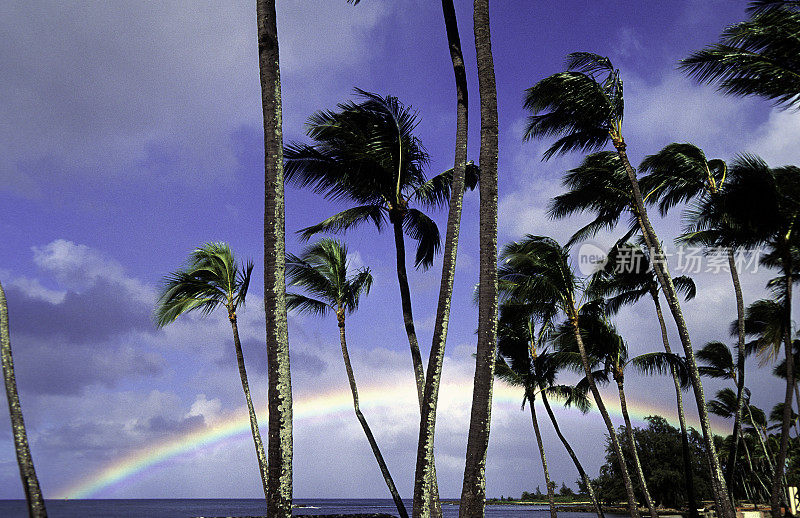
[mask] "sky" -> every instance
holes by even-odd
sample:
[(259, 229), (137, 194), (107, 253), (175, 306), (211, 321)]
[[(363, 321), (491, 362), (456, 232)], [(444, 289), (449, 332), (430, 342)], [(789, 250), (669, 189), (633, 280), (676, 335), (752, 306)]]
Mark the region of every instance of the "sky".
[[(262, 494), (228, 322), (221, 310), (206, 317), (189, 313), (161, 331), (154, 327), (152, 313), (162, 277), (181, 266), (193, 248), (209, 241), (228, 241), (238, 258), (255, 261), (251, 290), (238, 324), (259, 421), (266, 423), (266, 360), (263, 306), (263, 141), (254, 8), (253, 2), (9, 2), (1, 3), (0, 92), (0, 280), (7, 294), (16, 374), (33, 457), (45, 497), (145, 498), (258, 497)], [(546, 217), (547, 201), (562, 191), (560, 176), (581, 161), (578, 153), (542, 162), (549, 141), (524, 141), (523, 91), (548, 75), (561, 71), (567, 52), (589, 51), (608, 56), (623, 73), (626, 106), (623, 130), (633, 165), (672, 142), (692, 142), (710, 157), (732, 160), (738, 153), (757, 153), (773, 166), (798, 163), (799, 115), (759, 100), (724, 97), (709, 86), (698, 85), (676, 70), (676, 62), (715, 40), (726, 26), (745, 19), (746, 2), (721, 0), (492, 2), (491, 26), (499, 105), (499, 245), (533, 234), (550, 235), (562, 243), (588, 219), (585, 215), (554, 222)], [(357, 6), (331, 0), (286, 0), (277, 2), (285, 141), (307, 142), (304, 123), (312, 113), (354, 98), (353, 87), (396, 97), (419, 113), (417, 133), (430, 155), (429, 177), (452, 166), (455, 131), (455, 91), (441, 12), (437, 2), (365, 0)], [(390, 497), (353, 413), (334, 319), (289, 314), (289, 333), (296, 418), (294, 425), (294, 494), (296, 498)], [(366, 415), (402, 496), (411, 497), (419, 420), (410, 355), (402, 321), (391, 235), (366, 227), (344, 235), (353, 267), (370, 266), (376, 283), (348, 322), (348, 344)], [(478, 277), (478, 194), (466, 193), (436, 439), (436, 462), (441, 496), (456, 499), (461, 491), (471, 396), (477, 315), (471, 296)], [(521, 411), (522, 393), (497, 384), (487, 462), (487, 496), (517, 495), (545, 486), (528, 410)], [(736, 309), (729, 276), (706, 258), (695, 276), (699, 296), (683, 305), (695, 349), (710, 340), (735, 341), (726, 334)], [(592, 477), (603, 462), (604, 427), (598, 414), (557, 409), (560, 425)], [(286, 250), (297, 254), (305, 246), (294, 233), (348, 206), (286, 186)], [(441, 256), (428, 271), (409, 270), (417, 331), (425, 359), (431, 342), (441, 266)], [(625, 383), (637, 426), (645, 415), (660, 414), (674, 421), (672, 380), (628, 375)], [(470, 2), (455, 2), (470, 88), (469, 158), (478, 161), (480, 118)], [(633, 354), (661, 349), (653, 308), (644, 302), (622, 311), (615, 319)], [(0, 498), (23, 498), (8, 416), (0, 411)], [(782, 384), (752, 358), (746, 370), (753, 403), (768, 410), (783, 397)], [(548, 422), (541, 425), (553, 481), (573, 486), (578, 475)], [(764, 286), (773, 273), (751, 265), (741, 273), (746, 304), (769, 295)], [(680, 209), (652, 219), (669, 253), (681, 228)], [(615, 238), (610, 232), (587, 243), (604, 250)], [(672, 257), (673, 274), (690, 273), (690, 265)], [(726, 383), (707, 381), (704, 386), (709, 398)], [(728, 434), (731, 424), (714, 419), (715, 431)], [(431, 213), (444, 234), (445, 211)], [(697, 416), (692, 397), (685, 397), (689, 416)], [(674, 347), (679, 344), (673, 323), (668, 321)], [(614, 407), (614, 392), (606, 391), (609, 407)]]

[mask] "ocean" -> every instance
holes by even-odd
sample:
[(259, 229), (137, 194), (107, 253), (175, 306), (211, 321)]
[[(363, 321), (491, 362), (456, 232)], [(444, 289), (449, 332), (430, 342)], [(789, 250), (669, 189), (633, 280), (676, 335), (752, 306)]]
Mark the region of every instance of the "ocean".
[[(265, 514), (264, 501), (259, 499), (117, 499), (87, 500), (46, 500), (46, 507), (50, 518), (156, 518), (261, 516)], [(325, 514), (385, 513), (397, 515), (396, 508), (391, 499), (296, 499), (295, 504), (300, 506), (293, 511), (293, 516), (311, 516)], [(549, 517), (547, 505), (486, 505), (486, 518), (496, 518)], [(25, 500), (0, 500), (0, 518), (24, 518), (28, 517)], [(565, 518), (592, 518), (595, 514), (578, 512), (558, 512), (559, 516)], [(457, 518), (459, 506), (446, 504), (443, 508), (444, 518)], [(406, 505), (410, 514), (411, 502), (407, 500)], [(614, 515), (606, 514), (610, 518)]]

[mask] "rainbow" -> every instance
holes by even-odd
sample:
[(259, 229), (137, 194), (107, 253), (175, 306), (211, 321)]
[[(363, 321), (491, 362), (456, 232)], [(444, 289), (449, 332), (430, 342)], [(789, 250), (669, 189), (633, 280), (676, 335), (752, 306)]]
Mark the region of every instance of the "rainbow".
[[(241, 439), (250, 435), (249, 417), (245, 411), (230, 416), (211, 426), (149, 445), (111, 463), (68, 487), (63, 488), (55, 494), (58, 499), (78, 499), (95, 497), (104, 490), (123, 483), (171, 460), (218, 444)], [(340, 390), (330, 393), (298, 398), (294, 402), (294, 420), (304, 420), (352, 411), (352, 400), (349, 390)], [(360, 401), (362, 408), (377, 407), (396, 407), (415, 408), (417, 404), (416, 390), (408, 384), (388, 387), (373, 387), (360, 391)], [(444, 403), (470, 405), (472, 393), (463, 389), (471, 384), (471, 380), (466, 380), (462, 383), (442, 383), (439, 407), (444, 407)], [(628, 404), (628, 410), (632, 420), (643, 421), (646, 416), (656, 414), (666, 417), (671, 424), (675, 425), (674, 408), (666, 406), (662, 408), (633, 402)], [(508, 405), (520, 405), (521, 395), (518, 389), (498, 382), (494, 387), (493, 402)], [(609, 412), (617, 416), (622, 416), (617, 398), (604, 396)], [(691, 426), (699, 428), (696, 418), (688, 417)], [(727, 433), (722, 427), (714, 433)]]

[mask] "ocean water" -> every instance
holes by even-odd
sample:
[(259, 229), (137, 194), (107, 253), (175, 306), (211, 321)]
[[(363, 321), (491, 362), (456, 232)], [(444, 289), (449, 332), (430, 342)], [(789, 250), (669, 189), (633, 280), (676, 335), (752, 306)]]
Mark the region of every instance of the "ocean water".
[[(263, 516), (265, 512), (263, 500), (255, 499), (136, 499), (88, 500), (46, 500), (46, 507), (50, 518), (157, 518)], [(309, 516), (329, 514), (384, 513), (398, 515), (391, 499), (295, 499), (295, 505), (302, 506), (294, 510), (293, 516)], [(550, 515), (546, 505), (486, 505), (486, 518), (546, 518)], [(24, 500), (0, 500), (0, 518), (24, 518), (28, 516)], [(446, 504), (442, 506), (444, 518), (457, 518), (459, 506)], [(570, 512), (559, 512), (559, 516), (566, 518), (589, 518), (596, 515), (590, 513)], [(411, 504), (409, 500), (406, 504), (410, 514)]]

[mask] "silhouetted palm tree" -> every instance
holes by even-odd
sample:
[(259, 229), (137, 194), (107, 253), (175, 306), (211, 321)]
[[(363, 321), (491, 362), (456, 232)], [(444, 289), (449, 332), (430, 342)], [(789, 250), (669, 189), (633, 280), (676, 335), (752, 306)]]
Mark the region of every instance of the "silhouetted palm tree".
[(790, 8), (798, 3), (769, 1), (753, 2), (750, 19), (725, 28), (718, 43), (713, 44), (681, 61), (679, 67), (700, 82), (714, 84), (724, 93), (739, 96), (753, 95), (772, 100), (777, 105), (796, 107), (800, 101), (800, 65), (796, 59), (800, 44), (797, 35), (800, 30), (800, 11)]
[(537, 313), (537, 318), (546, 325), (552, 325), (559, 313), (564, 315), (567, 320), (566, 326), (571, 329), (579, 352), (582, 366), (590, 389), (609, 433), (613, 449), (621, 469), (628, 499), (628, 506), (631, 516), (635, 517), (639, 516), (636, 500), (624, 457), (615, 430), (592, 375), (592, 363), (585, 347), (579, 322), (580, 296), (580, 282), (569, 265), (568, 250), (563, 248), (555, 241), (548, 237), (527, 235), (523, 240), (506, 245), (501, 256), (501, 265), (498, 271), (504, 297), (509, 297), (524, 301), (534, 307)]
[[(741, 245), (751, 247), (766, 246), (768, 254), (762, 259), (769, 265), (779, 265), (781, 272), (779, 281), (770, 283), (780, 309), (782, 325), (773, 327), (782, 333), (781, 338), (762, 340), (762, 345), (768, 342), (773, 345), (769, 350), (776, 356), (783, 341), (784, 355), (788, 359), (792, 357), (791, 322), (791, 308), (792, 290), (796, 268), (794, 261), (798, 253), (797, 249), (800, 242), (796, 228), (796, 222), (800, 216), (800, 168), (793, 166), (770, 168), (763, 159), (752, 155), (742, 155), (735, 160), (729, 171), (726, 187), (720, 195), (713, 198), (697, 212), (692, 230), (700, 235), (716, 221), (725, 221), (725, 226), (717, 232), (714, 241), (721, 246)], [(788, 443), (789, 426), (792, 420), (790, 414), (794, 383), (793, 362), (788, 362), (784, 420), (782, 429), (780, 450), (776, 462), (776, 470), (772, 485), (771, 507), (774, 518), (778, 518), (782, 479)], [(763, 331), (750, 329), (746, 317), (745, 330), (748, 335), (760, 335)], [(760, 200), (757, 205), (751, 200)]]
[[(671, 208), (678, 204), (717, 196), (724, 187), (727, 174), (727, 165), (724, 161), (717, 159), (708, 160), (701, 149), (689, 143), (674, 143), (665, 147), (656, 154), (646, 157), (640, 166), (640, 170), (650, 173), (641, 180), (642, 189), (649, 193), (648, 198), (649, 203), (658, 203), (661, 215), (666, 215)], [(737, 346), (737, 391), (739, 404), (741, 408), (744, 387), (745, 365), (745, 346), (744, 301), (734, 254), (734, 247), (728, 247), (726, 251), (736, 299), (737, 313), (736, 335), (738, 339)], [(733, 446), (728, 457), (726, 479), (729, 486), (732, 482), (737, 458), (737, 453), (741, 415), (741, 409), (734, 416)], [(711, 223), (704, 238), (705, 242), (713, 242), (714, 234), (726, 222), (716, 221)]]
[(285, 298), (285, 231), (282, 109), (277, 20), (274, 0), (257, 0), (256, 4), (259, 66), (264, 132), (265, 170), (264, 261), (264, 305), (265, 309), (268, 386), (268, 474), (267, 518), (290, 518), (292, 506), (292, 463), (293, 449), (292, 426), (293, 420), (290, 363)]
[(252, 402), (238, 329), (236, 313), (239, 307), (244, 307), (246, 295), (248, 290), (253, 263), (238, 265), (229, 246), (224, 243), (208, 243), (193, 251), (186, 266), (170, 274), (163, 279), (161, 290), (155, 309), (155, 324), (160, 328), (170, 324), (182, 314), (197, 310), (206, 316), (221, 305), (225, 308), (232, 328), (234, 344), (240, 378), (245, 397), (249, 415), (251, 431), (256, 451), (265, 497), (269, 498), (267, 484), (267, 461), (254, 407)]
[[(657, 518), (657, 512), (649, 492), (633, 436), (633, 431), (627, 408), (627, 401), (624, 390), (626, 368), (631, 367), (647, 375), (655, 373), (672, 373), (678, 376), (682, 386), (688, 386), (688, 378), (683, 361), (678, 357), (670, 353), (645, 353), (629, 359), (627, 345), (614, 326), (609, 322), (599, 305), (594, 304), (589, 306), (584, 306), (585, 310), (579, 316), (579, 322), (588, 354), (594, 365), (599, 364), (601, 369), (591, 373), (596, 382), (604, 383), (613, 378), (617, 385), (621, 410), (625, 423), (625, 431), (629, 450), (635, 466), (638, 482), (651, 517)], [(559, 351), (574, 352), (578, 349), (574, 334), (568, 325), (563, 324), (555, 340)], [(585, 387), (589, 381), (588, 376), (577, 385)]]
[[(658, 238), (649, 220), (635, 171), (629, 161), (622, 132), (624, 105), (621, 75), (608, 58), (587, 52), (569, 53), (566, 64), (567, 71), (549, 76), (527, 90), (524, 106), (533, 113), (529, 118), (525, 138), (559, 137), (544, 154), (545, 158), (573, 151), (590, 151), (600, 149), (611, 141), (628, 176), (639, 225), (644, 239), (654, 258), (665, 257)], [(677, 326), (686, 359), (698, 409), (717, 507), (724, 518), (734, 518), (735, 512), (731, 505), (718, 461), (705, 405), (705, 398), (688, 331), (679, 300), (665, 261), (654, 261), (655, 271)]]
[(401, 517), (408, 517), (407, 512), (370, 428), (359, 406), (358, 392), (346, 342), (345, 327), (346, 315), (353, 312), (358, 308), (360, 296), (368, 293), (372, 283), (372, 277), (368, 268), (360, 269), (351, 275), (349, 271), (346, 246), (336, 240), (324, 239), (306, 248), (300, 257), (287, 253), (286, 260), (288, 285), (302, 288), (312, 296), (293, 293), (287, 293), (287, 308), (324, 316), (330, 311), (335, 313), (338, 322), (343, 359), (352, 395), (355, 412), (369, 443), (394, 502)]
[(591, 502), (600, 518), (604, 516), (595, 496), (591, 482), (573, 450), (561, 432), (548, 401), (548, 396), (566, 401), (567, 406), (575, 405), (582, 413), (587, 413), (591, 405), (584, 392), (576, 392), (571, 386), (555, 384), (557, 373), (564, 363), (560, 356), (547, 352), (543, 345), (547, 337), (547, 326), (542, 326), (537, 334), (535, 320), (531, 306), (521, 303), (508, 302), (500, 306), (500, 315), (498, 325), (498, 355), (496, 360), (495, 375), (500, 379), (511, 385), (523, 388), (524, 392), (522, 404), (523, 409), (527, 400), (530, 404), (533, 423), (545, 475), (552, 516), (556, 514), (553, 491), (534, 406), (536, 396), (540, 396), (558, 436), (566, 448), (587, 488)]
[(46, 518), (47, 514), (44, 500), (35, 470), (29, 446), (15, 377), (10, 338), (8, 308), (4, 291), (0, 284), (0, 355), (2, 362), (4, 381), (9, 408), (10, 418), (15, 447), (17, 461), (30, 517), (35, 518)]
[[(659, 297), (660, 288), (647, 251), (639, 245), (618, 242), (609, 252), (605, 265), (592, 276), (588, 288), (591, 298), (600, 297), (605, 299), (604, 310), (611, 314), (616, 314), (624, 305), (633, 304), (644, 297), (649, 296), (654, 304), (661, 333), (662, 343), (666, 353), (672, 353)], [(684, 480), (687, 497), (688, 512), (691, 517), (696, 517), (698, 507), (694, 488), (693, 471), (682, 395), (683, 385), (678, 373), (673, 370), (672, 375), (675, 388), (678, 416), (681, 432), (682, 453), (684, 469)], [(675, 287), (689, 300), (695, 297), (696, 288), (692, 279), (686, 276), (672, 278)]]
[(498, 125), (497, 92), (492, 51), (489, 11), (489, 0), (473, 0), (473, 21), (481, 115), (479, 166), (480, 166), (479, 265), (478, 307), (478, 332), (476, 352), (476, 363), (464, 475), (459, 511), (460, 518), (482, 518), (485, 511), (485, 465), (490, 431), (492, 390), (496, 349), (497, 309), (497, 274)]

